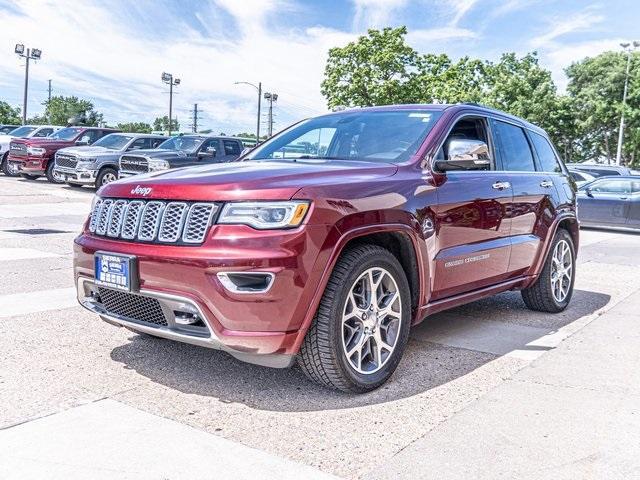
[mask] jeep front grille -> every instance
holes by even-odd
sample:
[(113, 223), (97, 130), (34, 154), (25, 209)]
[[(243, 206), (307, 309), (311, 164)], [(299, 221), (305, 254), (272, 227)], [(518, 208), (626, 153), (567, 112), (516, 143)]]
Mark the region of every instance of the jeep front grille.
[(117, 199), (98, 199), (90, 215), (89, 230), (96, 235), (133, 241), (181, 244), (199, 244), (203, 242), (207, 232), (218, 209), (218, 205), (214, 203), (199, 203), (152, 201)]
[(77, 159), (75, 155), (57, 153), (55, 159), (56, 166), (68, 168), (75, 168), (77, 164)]
[(124, 318), (128, 320), (132, 320), (160, 326), (167, 326), (168, 324), (165, 314), (160, 303), (157, 299), (103, 287), (98, 287), (98, 296), (99, 302), (109, 314), (116, 315)]
[(120, 159), (119, 165), (121, 171), (135, 173), (135, 174), (144, 173), (148, 172), (148, 159), (144, 157), (140, 156), (135, 156), (123, 155)]

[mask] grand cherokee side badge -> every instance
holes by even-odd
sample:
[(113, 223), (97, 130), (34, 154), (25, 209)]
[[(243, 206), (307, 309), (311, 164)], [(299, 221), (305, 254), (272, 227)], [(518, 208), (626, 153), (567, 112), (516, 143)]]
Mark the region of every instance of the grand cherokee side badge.
[(144, 197), (148, 196), (152, 191), (152, 187), (142, 187), (138, 185), (133, 189), (132, 189), (130, 193), (133, 194), (140, 195)]

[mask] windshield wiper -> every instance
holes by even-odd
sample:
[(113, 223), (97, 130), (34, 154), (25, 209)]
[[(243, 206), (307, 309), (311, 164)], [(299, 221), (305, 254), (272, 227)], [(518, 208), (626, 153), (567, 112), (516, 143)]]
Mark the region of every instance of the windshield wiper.
[(303, 155), (299, 157), (296, 158), (301, 159), (320, 159), (339, 160), (344, 160), (346, 159), (342, 157), (324, 156), (323, 156)]

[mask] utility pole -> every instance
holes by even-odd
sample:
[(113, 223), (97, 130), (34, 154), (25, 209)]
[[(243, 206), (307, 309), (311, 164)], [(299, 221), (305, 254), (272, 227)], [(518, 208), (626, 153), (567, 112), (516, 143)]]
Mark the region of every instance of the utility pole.
[(16, 44), (14, 51), (19, 57), (25, 58), (26, 61), (25, 66), (25, 72), (24, 91), (23, 98), (22, 121), (22, 125), (26, 124), (27, 112), (28, 89), (29, 71), (29, 66), (30, 60), (39, 60), (42, 53), (40, 49), (35, 49), (25, 48), (24, 44)]
[(273, 134), (273, 104), (278, 98), (278, 94), (269, 92), (265, 92), (264, 97), (269, 103), (268, 118), (268, 137), (270, 138)]
[(260, 81), (257, 86), (251, 83), (247, 82), (233, 82), (237, 85), (240, 84), (244, 84), (249, 85), (256, 89), (258, 95), (257, 114), (256, 137), (256, 146), (260, 141), (260, 136), (261, 114), (261, 109), (262, 89), (262, 85)]
[(198, 105), (196, 102), (194, 105), (193, 114), (193, 118), (192, 129), (193, 133), (197, 133), (198, 129), (198, 113), (199, 113), (198, 109)]
[[(625, 122), (624, 110), (626, 106), (626, 102), (628, 89), (628, 83), (632, 53), (636, 48), (640, 46), (640, 41), (633, 41), (632, 43), (626, 42), (620, 44), (621, 47), (627, 51), (627, 61), (622, 104), (622, 110), (619, 131), (616, 159), (616, 165), (620, 166), (621, 160)], [(633, 48), (630, 48), (632, 44)]]
[(174, 84), (176, 86), (180, 84), (180, 78), (174, 78), (172, 74), (163, 72), (161, 77), (162, 81), (170, 86), (170, 90), (169, 93), (170, 97), (169, 102), (169, 113), (168, 120), (169, 118), (168, 127), (168, 136), (171, 136), (172, 123), (172, 106), (173, 88)]

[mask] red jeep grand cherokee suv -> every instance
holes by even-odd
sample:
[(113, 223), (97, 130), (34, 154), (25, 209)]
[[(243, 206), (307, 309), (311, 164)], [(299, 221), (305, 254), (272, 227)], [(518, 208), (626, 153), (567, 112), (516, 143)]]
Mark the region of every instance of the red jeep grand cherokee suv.
[(91, 127), (67, 127), (56, 132), (48, 137), (38, 138), (15, 139), (11, 141), (7, 160), (8, 164), (8, 170), (13, 174), (18, 173), (24, 178), (35, 180), (44, 174), (50, 183), (64, 183), (64, 178), (54, 171), (55, 163), (55, 153), (62, 148), (77, 145), (90, 145), (107, 134), (120, 132), (115, 129)]
[(296, 357), (303, 371), (314, 381), (343, 391), (364, 392), (380, 386), (393, 374), (407, 344), (410, 327), (433, 313), (507, 290), (520, 290), (528, 308), (555, 313), (565, 309), (572, 295), (578, 239), (575, 187), (543, 130), (512, 116), (475, 105), (402, 105), (344, 111), (303, 121), (284, 131), (235, 162), (157, 172), (112, 183), (100, 189), (83, 232), (75, 241), (75, 272), (80, 303), (109, 322), (139, 332), (226, 351), (240, 360), (275, 367), (288, 367)]

